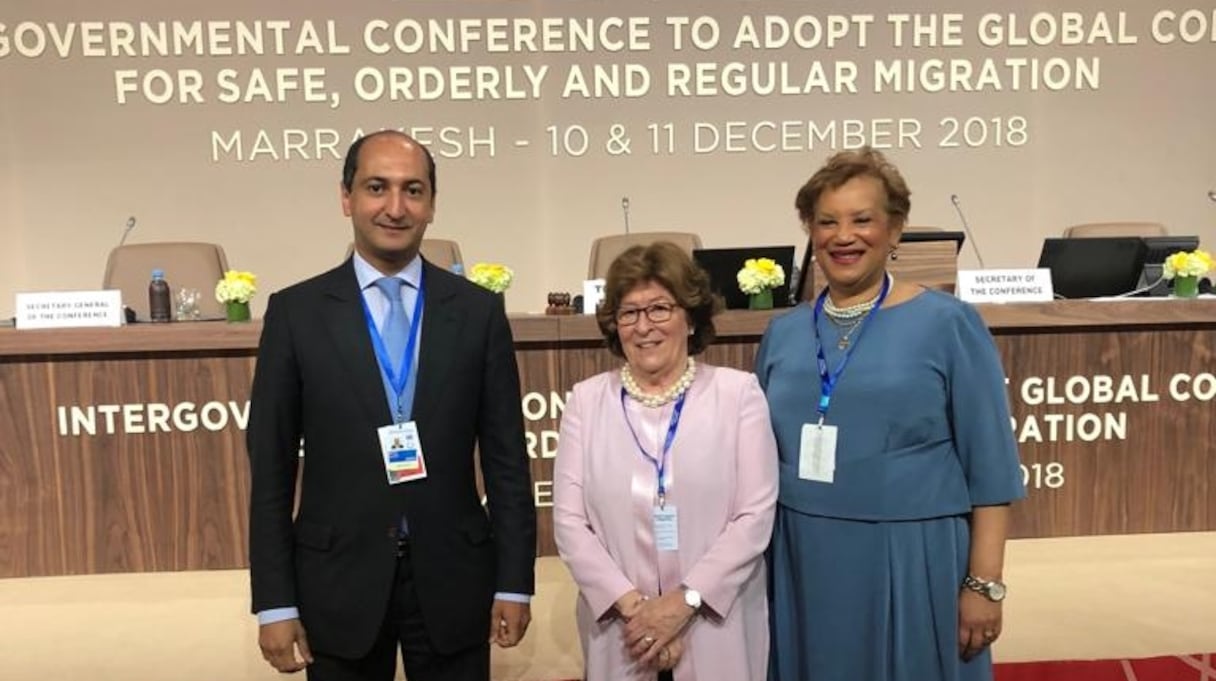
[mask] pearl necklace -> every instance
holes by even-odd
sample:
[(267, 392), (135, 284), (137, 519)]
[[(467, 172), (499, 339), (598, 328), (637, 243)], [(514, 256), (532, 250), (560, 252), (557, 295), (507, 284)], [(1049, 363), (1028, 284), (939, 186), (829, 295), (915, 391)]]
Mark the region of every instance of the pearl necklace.
[[(829, 316), (838, 320), (849, 320), (861, 317), (869, 312), (875, 305), (881, 292), (880, 290), (872, 299), (846, 307), (840, 307), (834, 304), (830, 296), (827, 296), (824, 306), (824, 310)], [(886, 276), (888, 280), (888, 291), (894, 283), (894, 278), (889, 272)]]
[(643, 405), (652, 408), (664, 405), (677, 399), (687, 391), (693, 381), (696, 371), (696, 364), (693, 358), (689, 357), (687, 361), (687, 368), (675, 383), (659, 395), (653, 395), (645, 393), (636, 382), (627, 363), (621, 370), (621, 379), (623, 387), (628, 395)]

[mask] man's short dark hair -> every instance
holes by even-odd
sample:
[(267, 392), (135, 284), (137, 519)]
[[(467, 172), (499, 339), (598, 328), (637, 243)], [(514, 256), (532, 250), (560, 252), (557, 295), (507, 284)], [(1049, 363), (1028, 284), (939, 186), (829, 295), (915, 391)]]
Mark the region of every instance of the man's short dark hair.
[(432, 197), (437, 194), (437, 181), (436, 166), (433, 156), (428, 148), (410, 136), (402, 132), (394, 130), (383, 130), (362, 136), (351, 144), (345, 156), (342, 179), (342, 185), (347, 192), (351, 191), (358, 166), (360, 152), (364, 142), (371, 138), (383, 135), (398, 135), (422, 149), (426, 159), (428, 168), (428, 178), (432, 192)]

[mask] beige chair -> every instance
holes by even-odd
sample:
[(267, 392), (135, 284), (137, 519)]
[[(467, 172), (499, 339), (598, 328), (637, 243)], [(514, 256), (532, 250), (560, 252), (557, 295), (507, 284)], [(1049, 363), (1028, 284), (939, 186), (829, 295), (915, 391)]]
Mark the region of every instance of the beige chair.
[(429, 262), (436, 266), (451, 271), (454, 265), (459, 265), (464, 269), (464, 263), (458, 243), (452, 240), (438, 239), (423, 239), (420, 248), (421, 255)]
[(1152, 222), (1104, 222), (1073, 225), (1064, 230), (1063, 238), (1118, 237), (1144, 237), (1167, 236), (1169, 232), (1163, 224)]
[(102, 285), (106, 289), (119, 289), (122, 293), (123, 304), (134, 310), (138, 321), (150, 321), (148, 288), (153, 269), (162, 269), (174, 298), (173, 305), (176, 309), (176, 292), (183, 288), (193, 288), (199, 291), (199, 311), (202, 319), (222, 319), (225, 315), (223, 307), (214, 297), (215, 286), (228, 268), (225, 252), (218, 244), (193, 242), (159, 242), (122, 245), (112, 250), (108, 259)]
[[(460, 265), (463, 270), (464, 263), (458, 243), (452, 240), (438, 239), (424, 239), (420, 247), (420, 253), (429, 263), (446, 270), (452, 270), (453, 265)], [(352, 242), (347, 248), (345, 257), (350, 258), (353, 252), (354, 247)]]
[(599, 279), (605, 276), (613, 260), (630, 247), (637, 245), (648, 245), (657, 241), (671, 241), (691, 255), (693, 250), (702, 248), (701, 238), (697, 234), (681, 232), (642, 232), (637, 233), (607, 236), (598, 238), (592, 242), (587, 273), (588, 279)]

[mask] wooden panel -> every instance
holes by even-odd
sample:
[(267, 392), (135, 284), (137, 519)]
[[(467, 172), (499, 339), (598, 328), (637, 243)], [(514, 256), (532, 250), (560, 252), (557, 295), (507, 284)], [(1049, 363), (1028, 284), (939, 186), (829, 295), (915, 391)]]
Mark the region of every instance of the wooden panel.
[[(0, 445), (0, 576), (11, 576), (223, 568), (244, 564), (247, 521), (248, 475), (241, 433), (253, 363), (249, 356), (221, 355), (141, 359), (99, 356), (63, 361), (38, 360), (20, 363), (0, 362), (0, 394), (9, 408), (5, 410), (5, 436)], [(156, 416), (156, 432), (132, 432), (149, 429), (149, 414)]]
[(0, 357), (23, 355), (52, 355), (90, 353), (117, 353), (132, 352), (144, 354), (151, 352), (172, 351), (248, 350), (256, 348), (261, 330), (261, 322), (248, 323), (204, 322), (129, 325), (119, 328), (97, 328), (30, 330), (0, 329)]
[(534, 501), (537, 507), (538, 533), (538, 550), (544, 555), (556, 554), (553, 534), (552, 515), (552, 491), (553, 467), (561, 409), (565, 399), (565, 390), (561, 388), (562, 356), (555, 343), (522, 345), (517, 354), (522, 391), (521, 409), (524, 413), (525, 434), (530, 465)]
[(537, 314), (533, 315), (516, 315), (511, 317), (511, 327), (513, 339), (517, 343), (551, 343), (559, 337), (559, 325), (562, 317)]
[[(1216, 529), (1210, 510), (1214, 501), (1207, 484), (1215, 472), (1210, 443), (1216, 440), (1216, 419), (1211, 402), (1216, 382), (1210, 379), (1216, 330), (1191, 330), (1156, 334), (1134, 332), (1002, 335), (996, 337), (1009, 377), (1016, 434), (1025, 435), (1027, 419), (1035, 419), (1045, 442), (1031, 436), (1020, 444), (1020, 453), (1029, 478), (1030, 501), (1015, 506), (1014, 536), (1022, 537), (1110, 534)], [(1170, 396), (1170, 379), (1179, 375), (1198, 376), (1207, 400), (1177, 401)], [(1053, 379), (1055, 398), (1063, 404), (1028, 404), (1022, 389), (1027, 381)], [(1092, 396), (1082, 401), (1084, 385), (1095, 385), (1107, 377), (1112, 378), (1115, 396), (1123, 385), (1123, 399), (1116, 401)], [(1087, 442), (1085, 424), (1112, 422), (1110, 429), (1096, 428), (1099, 437)], [(1050, 467), (1063, 473), (1063, 485), (1057, 488), (1047, 479)], [(1051, 439), (1050, 421), (1058, 419), (1059, 433)], [(1039, 401), (1031, 389), (1029, 402)], [(1117, 427), (1125, 422), (1125, 438)]]
[(1211, 327), (1216, 326), (1216, 298), (1184, 300), (1169, 298), (1143, 298), (1099, 301), (1073, 300), (1060, 300), (1047, 303), (986, 304), (976, 306), (993, 332), (1004, 330), (1055, 332), (1063, 329), (1078, 330), (1086, 329), (1103, 330), (1153, 329), (1162, 331), (1196, 325)]
[[(62, 355), (127, 353), (139, 356), (163, 352), (255, 351), (261, 331), (260, 319), (249, 323), (233, 324), (218, 322), (154, 324), (137, 324), (115, 329), (18, 330), (0, 327), (0, 359)], [(1166, 329), (1198, 324), (1216, 325), (1216, 297), (1190, 300), (1164, 299), (1134, 299), (1107, 301), (1061, 300), (1048, 303), (988, 304), (976, 306), (992, 330), (1054, 331), (1065, 328), (1088, 329)], [(592, 316), (511, 315), (511, 326), (516, 343), (544, 343), (578, 341), (600, 341), (602, 337)], [(773, 316), (786, 311), (779, 309), (772, 311), (733, 310), (724, 312), (715, 319), (720, 336), (760, 336)]]
[[(0, 577), (110, 572), (234, 568), (246, 566), (248, 472), (243, 439), (243, 423), (260, 323), (246, 324), (173, 324), (47, 332), (0, 331)], [(1216, 431), (1212, 402), (1216, 392), (1216, 300), (1086, 302), (979, 307), (995, 335), (1008, 372), (1015, 423), (1021, 428), (1030, 416), (1045, 425), (1055, 418), (1126, 418), (1127, 439), (1025, 441), (1020, 448), (1033, 487), (1029, 500), (1015, 508), (1015, 536), (1047, 536), (1216, 529), (1216, 502), (1206, 484), (1216, 473), (1211, 453)], [(522, 400), (543, 554), (553, 554), (551, 507), (552, 466), (561, 409), (572, 384), (621, 364), (607, 352), (593, 317), (512, 317), (524, 394)], [(1027, 404), (1020, 397), (1028, 379), (1054, 379), (1060, 387), (1074, 377), (1129, 376), (1136, 382), (1143, 373), (1156, 400), (1141, 403)], [(708, 363), (751, 369), (760, 336), (775, 312), (730, 311), (718, 317), (719, 341), (703, 355)], [(1194, 376), (1201, 398), (1177, 401), (1169, 397), (1169, 382), (1174, 375)], [(135, 432), (148, 425), (151, 405), (166, 405), (168, 432)], [(1062, 466), (1064, 484), (1053, 489), (1046, 478), (1050, 464)], [(77, 434), (83, 417), (92, 414), (94, 435)], [(191, 416), (205, 413), (214, 431), (191, 423)]]

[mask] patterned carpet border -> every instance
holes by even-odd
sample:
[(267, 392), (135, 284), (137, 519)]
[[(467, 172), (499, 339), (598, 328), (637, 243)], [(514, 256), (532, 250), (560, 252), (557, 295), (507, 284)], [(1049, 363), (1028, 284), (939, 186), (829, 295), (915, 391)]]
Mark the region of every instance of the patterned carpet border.
[(1120, 659), (1081, 661), (1052, 661), (997, 664), (995, 671), (995, 681), (1216, 681), (1216, 652), (1178, 656), (1166, 656), (1138, 659)]

